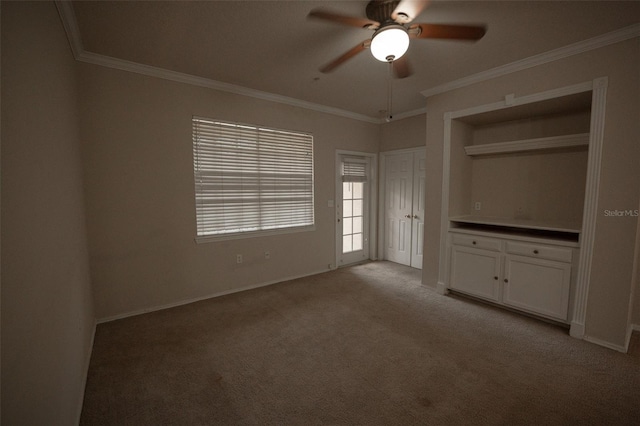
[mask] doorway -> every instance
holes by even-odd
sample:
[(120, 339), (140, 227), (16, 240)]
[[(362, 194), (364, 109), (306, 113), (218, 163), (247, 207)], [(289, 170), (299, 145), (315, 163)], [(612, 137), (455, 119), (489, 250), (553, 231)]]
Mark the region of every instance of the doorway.
[(372, 189), (375, 185), (375, 156), (363, 153), (343, 152), (338, 152), (337, 156), (336, 197), (336, 240), (337, 266), (343, 266), (371, 259), (371, 242), (375, 240), (371, 238), (371, 224), (376, 222), (372, 219), (372, 193), (376, 193)]
[(384, 259), (416, 268), (422, 269), (423, 257), (424, 224), (425, 202), (425, 175), (426, 153), (425, 148), (419, 148), (385, 153), (382, 157), (384, 184), (381, 195), (383, 207), (381, 213), (383, 217), (382, 232), (384, 244), (381, 248)]

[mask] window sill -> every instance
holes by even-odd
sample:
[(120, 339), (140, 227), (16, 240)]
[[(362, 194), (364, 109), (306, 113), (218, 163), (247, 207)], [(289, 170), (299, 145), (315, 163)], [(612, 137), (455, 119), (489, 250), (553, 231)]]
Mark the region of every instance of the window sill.
[(271, 230), (251, 231), (238, 233), (234, 233), (215, 235), (197, 236), (194, 241), (198, 244), (203, 244), (223, 241), (243, 239), (278, 235), (296, 233), (302, 232), (315, 231), (315, 225), (307, 226), (275, 229)]

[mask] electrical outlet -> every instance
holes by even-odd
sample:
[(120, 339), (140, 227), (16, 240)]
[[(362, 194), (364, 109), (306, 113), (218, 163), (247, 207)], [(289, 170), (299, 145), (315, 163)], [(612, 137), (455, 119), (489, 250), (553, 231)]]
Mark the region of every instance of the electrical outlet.
[(480, 211), (481, 209), (481, 202), (477, 201), (478, 202), (475, 202), (474, 208), (476, 211)]
[(268, 260), (269, 258), (270, 260), (270, 253), (269, 251), (265, 251), (264, 254), (264, 258)]
[(236, 259), (237, 264), (241, 264), (243, 262), (243, 258), (242, 254), (237, 254)]

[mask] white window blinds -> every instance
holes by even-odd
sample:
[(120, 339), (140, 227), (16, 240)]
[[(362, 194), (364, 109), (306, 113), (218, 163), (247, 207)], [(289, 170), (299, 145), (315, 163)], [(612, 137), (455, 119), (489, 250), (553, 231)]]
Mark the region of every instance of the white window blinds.
[(266, 231), (307, 229), (314, 226), (313, 183), (313, 137), (307, 134), (193, 117), (193, 144), (197, 224), (197, 237), (214, 236), (225, 236)]
[(367, 160), (363, 157), (344, 157), (342, 164), (342, 182), (367, 182)]

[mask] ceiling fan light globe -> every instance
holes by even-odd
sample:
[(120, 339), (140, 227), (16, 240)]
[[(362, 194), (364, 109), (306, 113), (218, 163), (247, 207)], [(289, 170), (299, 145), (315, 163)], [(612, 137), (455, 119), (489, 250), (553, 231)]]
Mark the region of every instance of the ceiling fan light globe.
[(406, 29), (400, 25), (392, 25), (379, 29), (373, 36), (370, 47), (371, 52), (376, 59), (383, 62), (388, 62), (399, 59), (401, 57), (405, 54), (409, 46), (409, 36)]

